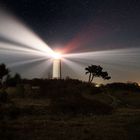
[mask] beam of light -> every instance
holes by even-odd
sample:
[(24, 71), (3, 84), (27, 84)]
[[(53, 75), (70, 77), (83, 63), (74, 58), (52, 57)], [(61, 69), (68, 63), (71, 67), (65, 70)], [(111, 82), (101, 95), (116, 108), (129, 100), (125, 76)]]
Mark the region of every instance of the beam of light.
[[(119, 49), (113, 50), (101, 51), (89, 52), (77, 53), (67, 54), (63, 54), (63, 56), (64, 58), (75, 59), (93, 60), (97, 60), (110, 61), (126, 61), (131, 60), (131, 62), (136, 62), (134, 61), (138, 62), (137, 61), (140, 57), (140, 48), (128, 48), (126, 49)], [(112, 59), (109, 58), (114, 58)]]
[(9, 54), (7, 55), (12, 54), (14, 54), (14, 52), (17, 56), (18, 54), (21, 55), (19, 54), (29, 55), (33, 55), (44, 56), (49, 57), (50, 54), (47, 55), (45, 52), (41, 52), (36, 50), (31, 49), (22, 47), (23, 46), (18, 46), (7, 43), (0, 42), (0, 54)]
[[(52, 63), (51, 63), (50, 59), (46, 60), (42, 60), (35, 62), (31, 63), (33, 64), (30, 63), (26, 64), (27, 68), (25, 72), (24, 70), (22, 73), (24, 77), (33, 78), (44, 78), (45, 77), (46, 78), (50, 72), (51, 66)], [(21, 68), (22, 71), (24, 68)], [(31, 66), (28, 66), (29, 65)]]
[(131, 48), (127, 49), (123, 49), (113, 50), (103, 51), (91, 52), (79, 53), (67, 54), (63, 55), (64, 58), (75, 59), (78, 61), (78, 60), (82, 62), (99, 62), (107, 64), (114, 65), (126, 66), (131, 67), (140, 68), (140, 66), (136, 64), (138, 63), (138, 61), (140, 58), (140, 49), (138, 48)]
[(46, 53), (46, 55), (50, 53), (53, 53), (53, 50), (44, 42), (32, 31), (24, 24), (20, 21), (13, 15), (9, 14), (10, 13), (3, 11), (5, 10), (0, 10), (0, 40), (7, 40), (19, 43), (25, 45), (24, 49), (26, 49), (28, 45), (31, 49), (41, 51)]
[[(86, 73), (84, 71), (84, 65), (83, 65), (79, 63), (77, 63), (73, 61), (63, 58), (62, 61), (63, 64), (62, 64), (63, 77), (67, 77), (67, 76), (75, 78), (82, 79), (82, 78), (84, 75), (82, 74)], [(64, 68), (65, 70), (64, 72), (63, 70)], [(68, 72), (71, 71), (70, 73)]]
[(42, 60), (46, 61), (46, 58), (35, 58), (37, 59), (33, 59), (20, 61), (17, 62), (17, 61), (14, 63), (9, 64), (8, 67), (17, 67), (22, 65), (26, 65), (27, 64), (36, 62), (40, 61), (44, 61)]
[(21, 75), (29, 78), (32, 77), (37, 77), (41, 76), (47, 72), (50, 68), (50, 63), (49, 58), (52, 58), (52, 54), (54, 54), (54, 51), (38, 36), (22, 22), (9, 12), (0, 8), (0, 63), (5, 63), (9, 68), (12, 72), (16, 72), (21, 71), (19, 72), (23, 74)]

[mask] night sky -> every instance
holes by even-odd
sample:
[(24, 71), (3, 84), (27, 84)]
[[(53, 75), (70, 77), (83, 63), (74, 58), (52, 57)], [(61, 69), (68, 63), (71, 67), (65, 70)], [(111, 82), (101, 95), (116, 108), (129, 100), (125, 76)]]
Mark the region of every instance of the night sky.
[[(140, 48), (140, 0), (4, 0), (0, 2), (2, 6), (7, 8), (13, 13), (27, 25), (37, 34), (42, 38), (44, 42), (45, 42), (54, 49), (61, 49), (65, 51), (63, 52), (70, 53), (74, 52), (97, 51), (112, 50), (126, 48)], [(137, 60), (137, 70), (138, 75), (133, 78), (128, 78), (124, 80), (124, 81), (131, 80), (135, 81), (135, 77), (139, 76), (140, 74), (138, 73), (140, 64), (139, 60)], [(140, 80), (137, 78), (136, 81), (139, 82)], [(129, 75), (127, 73), (126, 77)]]
[(89, 50), (101, 50), (113, 48), (132, 47), (136, 46), (136, 47), (140, 45), (140, 0), (4, 0), (5, 6), (9, 8), (13, 12), (21, 19), (31, 28), (46, 42), (52, 47), (64, 47), (64, 48), (68, 46), (72, 47), (71, 51), (82, 50), (80, 51)]

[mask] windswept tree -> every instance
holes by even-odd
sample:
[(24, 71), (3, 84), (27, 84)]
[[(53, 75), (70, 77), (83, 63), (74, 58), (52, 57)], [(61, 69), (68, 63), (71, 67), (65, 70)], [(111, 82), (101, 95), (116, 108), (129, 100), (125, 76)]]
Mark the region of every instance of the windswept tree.
[(2, 86), (3, 78), (8, 75), (10, 71), (8, 70), (10, 69), (6, 68), (6, 65), (2, 63), (1, 65), (0, 63), (0, 86)]
[(89, 74), (89, 80), (87, 81), (91, 82), (92, 74), (92, 66), (89, 66), (85, 68), (86, 72), (85, 74)]
[(96, 65), (92, 65), (90, 66), (89, 66), (85, 68), (86, 72), (85, 74), (89, 74), (89, 80), (87, 81), (92, 82), (95, 77), (100, 77), (104, 79), (104, 80), (108, 80), (112, 77), (108, 76), (108, 73), (103, 71), (102, 72), (103, 68), (99, 65), (98, 66)]
[(101, 76), (104, 80), (108, 80), (112, 78), (111, 77), (107, 75), (109, 74), (105, 71), (106, 72), (102, 72)]

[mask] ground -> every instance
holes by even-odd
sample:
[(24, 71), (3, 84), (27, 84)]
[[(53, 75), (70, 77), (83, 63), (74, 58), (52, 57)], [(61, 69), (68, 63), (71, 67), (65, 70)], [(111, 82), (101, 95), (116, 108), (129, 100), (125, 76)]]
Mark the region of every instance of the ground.
[[(111, 112), (107, 113), (99, 113), (99, 114), (95, 111), (89, 113), (85, 112), (72, 113), (66, 112), (60, 112), (57, 110), (60, 102), (55, 102), (58, 107), (52, 105), (54, 100), (56, 101), (56, 98), (50, 96), (48, 97), (37, 98), (33, 96), (25, 97), (19, 97), (13, 96), (10, 101), (1, 105), (1, 111), (0, 122), (0, 140), (35, 140), (87, 140), (140, 140), (140, 103), (139, 105), (140, 98), (140, 94), (135, 92), (129, 91), (120, 90), (119, 92), (114, 92), (114, 94), (110, 93), (103, 93), (93, 94), (93, 92), (82, 93), (77, 96), (69, 96), (69, 100), (75, 100), (79, 102), (75, 105), (77, 106), (79, 103), (83, 103), (91, 102), (93, 103), (98, 100), (96, 105), (100, 104), (100, 108), (103, 105), (107, 105), (112, 106)], [(66, 97), (57, 101), (63, 101), (68, 99)], [(52, 107), (54, 107), (51, 113), (49, 109)], [(88, 107), (87, 105), (83, 107)]]
[(140, 113), (140, 109), (129, 109), (123, 108), (125, 109), (120, 109), (115, 111), (112, 115), (98, 116), (86, 116), (82, 115), (72, 116), (62, 115), (58, 116), (52, 115), (54, 116), (46, 115), (39, 115), (22, 116), (19, 118), (15, 120), (6, 120), (1, 121), (0, 126), (1, 127), (0, 134), (2, 140), (12, 139), (14, 140), (18, 138), (18, 140), (32, 140), (30, 139), (37, 140), (46, 140), (44, 139), (51, 140), (78, 140), (76, 139), (83, 140), (113, 140), (139, 140), (140, 136), (140, 119), (139, 121)]

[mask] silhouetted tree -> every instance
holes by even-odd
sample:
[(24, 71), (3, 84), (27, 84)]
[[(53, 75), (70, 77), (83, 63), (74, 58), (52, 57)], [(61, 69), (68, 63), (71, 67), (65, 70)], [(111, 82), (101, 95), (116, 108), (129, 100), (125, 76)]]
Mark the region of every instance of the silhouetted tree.
[(105, 80), (108, 80), (112, 77), (108, 76), (108, 73), (106, 72), (101, 71), (104, 69), (99, 65), (98, 66), (96, 65), (92, 65), (90, 66), (89, 66), (85, 68), (86, 72), (86, 74), (89, 74), (89, 80), (87, 81), (92, 82), (95, 76), (96, 77), (101, 77)]
[(2, 84), (4, 76), (7, 76), (9, 73), (10, 72), (8, 68), (6, 68), (6, 65), (2, 63), (1, 65), (0, 63), (0, 86), (2, 86)]
[(108, 80), (112, 78), (111, 77), (107, 75), (109, 74), (106, 72), (102, 72), (101, 76), (104, 80)]
[(86, 74), (89, 74), (89, 80), (87, 81), (91, 82), (92, 74), (92, 66), (89, 66), (85, 68), (86, 72)]
[(0, 63), (0, 89), (1, 87), (0, 96), (0, 103), (2, 103), (3, 101), (3, 103), (7, 102), (7, 98), (8, 100), (7, 96), (7, 92), (6, 92), (4, 87), (3, 84), (3, 79), (6, 75), (7, 77), (9, 73), (9, 69), (5, 67), (7, 66), (6, 65), (2, 63), (1, 65)]
[(17, 73), (12, 77), (8, 74), (6, 78), (5, 83), (7, 86), (16, 86), (16, 85), (21, 83), (22, 80), (20, 74)]
[(20, 74), (16, 73), (13, 78), (18, 85), (21, 81), (21, 77)]

